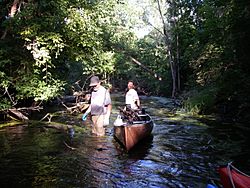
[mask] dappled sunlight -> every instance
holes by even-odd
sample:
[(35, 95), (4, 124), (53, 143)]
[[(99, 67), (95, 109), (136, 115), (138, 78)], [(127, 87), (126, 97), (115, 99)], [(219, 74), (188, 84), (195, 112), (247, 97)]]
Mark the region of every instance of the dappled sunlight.
[(4, 122), (0, 122), (0, 128), (8, 127), (22, 125), (23, 125), (27, 124), (19, 121), (12, 120), (14, 121)]
[[(45, 186), (55, 186), (66, 187), (70, 186), (79, 187), (99, 187), (104, 185), (110, 187), (205, 187), (209, 179), (219, 180), (215, 170), (219, 165), (235, 160), (240, 167), (245, 166), (246, 170), (250, 170), (242, 160), (237, 160), (239, 155), (243, 161), (247, 161), (250, 152), (248, 148), (248, 133), (223, 126), (213, 126), (202, 123), (201, 119), (186, 113), (179, 108), (172, 99), (160, 97), (149, 97), (141, 96), (141, 101), (146, 112), (150, 114), (155, 124), (151, 136), (141, 142), (128, 152), (113, 138), (113, 123), (119, 111), (118, 107), (124, 105), (124, 95), (112, 94), (113, 109), (110, 121), (110, 125), (106, 126), (106, 134), (102, 137), (97, 137), (91, 134), (91, 123), (89, 119), (82, 121), (81, 114), (74, 115), (60, 109), (47, 109), (51, 116), (50, 123), (46, 118), (42, 121), (32, 121), (27, 125), (15, 126), (1, 129), (0, 136), (2, 152), (0, 156), (1, 167), (0, 172), (7, 169), (8, 175), (1, 174), (1, 182), (5, 185), (10, 185), (18, 183), (22, 185)], [(40, 114), (39, 119), (43, 118), (46, 114)]]
[[(204, 116), (202, 117), (198, 117), (186, 112), (187, 111), (181, 110), (180, 111), (180, 107), (176, 104), (179, 104), (174, 100), (169, 98), (159, 97), (149, 97), (146, 99), (147, 103), (145, 105), (149, 106), (147, 107), (146, 108), (153, 118), (156, 123), (161, 123), (163, 122), (168, 124), (185, 125), (192, 125), (207, 126), (207, 125), (203, 123), (198, 119), (202, 118), (206, 118)], [(148, 107), (156, 107), (152, 110)], [(143, 101), (143, 96), (142, 99)]]

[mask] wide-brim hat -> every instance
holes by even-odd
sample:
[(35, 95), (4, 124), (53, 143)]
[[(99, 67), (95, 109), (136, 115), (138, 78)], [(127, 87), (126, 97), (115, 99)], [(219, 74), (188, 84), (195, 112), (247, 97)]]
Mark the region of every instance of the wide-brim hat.
[(90, 81), (90, 85), (88, 86), (96, 86), (100, 81), (98, 76), (95, 76), (91, 77)]

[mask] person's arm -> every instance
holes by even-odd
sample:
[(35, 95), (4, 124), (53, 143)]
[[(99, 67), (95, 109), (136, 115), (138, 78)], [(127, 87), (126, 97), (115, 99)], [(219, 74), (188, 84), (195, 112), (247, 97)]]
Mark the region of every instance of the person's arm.
[(112, 109), (112, 104), (111, 103), (107, 105), (107, 112), (108, 116), (110, 116)]
[(91, 111), (91, 103), (88, 108), (82, 116), (82, 120), (85, 121), (86, 120), (88, 115)]
[(91, 105), (89, 105), (88, 109), (86, 111), (82, 116), (82, 120), (84, 121), (88, 118), (87, 117), (91, 110)]
[(135, 91), (134, 94), (135, 100), (134, 98), (135, 101), (135, 103), (139, 109), (140, 107), (140, 101), (137, 91), (133, 90)]
[(110, 94), (108, 90), (106, 90), (105, 95), (104, 105), (105, 103), (104, 107), (106, 108), (106, 113), (110, 115), (111, 114), (112, 106)]
[(91, 112), (91, 105), (89, 105), (89, 106), (85, 113), (88, 114)]
[(138, 108), (140, 108), (140, 102), (139, 98), (137, 99), (135, 100), (137, 101), (135, 101)]

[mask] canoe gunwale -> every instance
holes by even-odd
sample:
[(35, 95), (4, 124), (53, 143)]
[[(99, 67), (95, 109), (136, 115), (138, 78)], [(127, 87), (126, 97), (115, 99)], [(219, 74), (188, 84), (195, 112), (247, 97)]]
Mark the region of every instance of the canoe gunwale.
[(223, 187), (228, 188), (248, 188), (250, 187), (250, 176), (244, 173), (232, 165), (232, 163), (228, 163), (227, 165), (220, 166), (218, 170), (219, 170), (220, 178), (221, 182), (223, 186)]
[(147, 120), (149, 121), (135, 121), (132, 123), (126, 123), (119, 125), (114, 125), (114, 127), (118, 127), (125, 126), (123, 127), (133, 126), (137, 126), (135, 125), (139, 126), (138, 125), (142, 126), (146, 124), (148, 124), (152, 122), (152, 120)]

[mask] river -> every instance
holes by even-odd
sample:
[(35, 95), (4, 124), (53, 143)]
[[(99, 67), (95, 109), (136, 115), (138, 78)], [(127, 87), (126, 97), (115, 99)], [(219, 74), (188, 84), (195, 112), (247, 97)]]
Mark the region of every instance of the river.
[(74, 127), (68, 131), (63, 131), (46, 127), (38, 121), (33, 121), (27, 124), (22, 124), (0, 128), (0, 187), (90, 187), (147, 187), (194, 188), (205, 187), (209, 180), (219, 181), (217, 170), (218, 166), (233, 161), (234, 165), (246, 173), (250, 173), (250, 143), (249, 130), (241, 126), (225, 124), (214, 121), (212, 117), (201, 119), (190, 115), (175, 108), (172, 99), (157, 97), (141, 97), (142, 105), (152, 117), (155, 125), (151, 136), (128, 153), (113, 139), (113, 123), (118, 113), (117, 107), (122, 105), (124, 99), (120, 96), (112, 95), (113, 107), (110, 123), (106, 128), (106, 134), (103, 138), (91, 135), (90, 126), (88, 122), (83, 123), (80, 115), (75, 116), (58, 109), (59, 116), (51, 120), (59, 122)]

